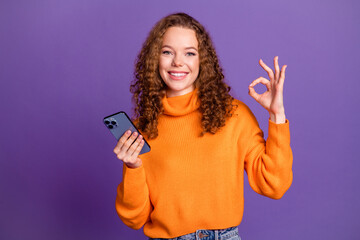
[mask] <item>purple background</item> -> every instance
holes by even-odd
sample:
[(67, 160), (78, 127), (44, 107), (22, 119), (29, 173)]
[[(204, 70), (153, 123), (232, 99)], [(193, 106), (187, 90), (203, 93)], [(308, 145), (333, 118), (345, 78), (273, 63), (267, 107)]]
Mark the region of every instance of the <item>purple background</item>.
[(285, 86), (285, 102), (287, 118), (291, 121), (292, 146), (294, 155), (294, 184), (281, 200), (277, 201), (266, 198), (253, 192), (245, 179), (245, 214), (239, 229), (243, 240), (270, 239), (360, 239), (359, 220), (359, 164), (358, 150), (360, 87), (359, 74), (360, 32), (359, 1), (267, 0), (235, 1), (164, 1), (67, 0), (31, 1), (1, 0), (0, 7), (0, 239), (8, 240), (19, 239), (146, 239), (142, 232), (127, 228), (117, 216), (114, 205), (117, 184), (121, 181), (122, 165), (112, 152), (116, 142), (102, 123), (103, 116), (122, 110), (131, 111), (129, 84), (132, 77), (135, 58), (150, 29), (161, 17), (174, 12), (185, 11), (203, 23), (212, 36), (228, 83), (232, 86), (232, 94), (246, 103), (254, 112), (262, 128), (267, 132), (268, 113), (247, 95), (247, 85), (258, 76), (267, 76), (258, 63), (260, 57), (272, 67), (272, 58), (278, 54), (280, 65), (288, 64)]

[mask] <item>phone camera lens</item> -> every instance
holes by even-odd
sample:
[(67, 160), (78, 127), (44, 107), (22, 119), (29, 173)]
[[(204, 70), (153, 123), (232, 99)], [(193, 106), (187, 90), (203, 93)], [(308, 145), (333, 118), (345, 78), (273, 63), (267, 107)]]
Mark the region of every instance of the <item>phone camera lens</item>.
[(113, 129), (113, 125), (108, 125), (109, 130), (110, 129)]
[(116, 121), (111, 121), (112, 126), (113, 125), (116, 125), (117, 124)]
[(106, 120), (103, 122), (107, 125), (110, 124), (110, 121)]

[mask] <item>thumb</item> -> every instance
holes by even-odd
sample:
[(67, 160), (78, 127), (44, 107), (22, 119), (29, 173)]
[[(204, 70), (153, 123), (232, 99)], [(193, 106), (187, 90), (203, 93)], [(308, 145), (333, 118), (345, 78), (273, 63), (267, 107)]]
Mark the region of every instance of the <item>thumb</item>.
[(258, 101), (259, 97), (260, 99), (260, 94), (257, 93), (252, 85), (249, 86), (249, 90), (248, 94), (257, 101)]

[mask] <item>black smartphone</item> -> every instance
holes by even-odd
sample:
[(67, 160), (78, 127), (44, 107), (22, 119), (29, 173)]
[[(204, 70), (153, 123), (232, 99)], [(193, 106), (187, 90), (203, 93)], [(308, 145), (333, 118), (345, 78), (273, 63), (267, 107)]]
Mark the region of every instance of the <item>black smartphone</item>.
[[(136, 132), (140, 133), (126, 113), (122, 111), (119, 112), (111, 115), (110, 115), (104, 118), (103, 121), (105, 125), (110, 131), (117, 140), (118, 141), (123, 134), (128, 130), (132, 132)], [(150, 146), (143, 137), (144, 141), (144, 145), (140, 153), (141, 154), (147, 153), (151, 150)]]

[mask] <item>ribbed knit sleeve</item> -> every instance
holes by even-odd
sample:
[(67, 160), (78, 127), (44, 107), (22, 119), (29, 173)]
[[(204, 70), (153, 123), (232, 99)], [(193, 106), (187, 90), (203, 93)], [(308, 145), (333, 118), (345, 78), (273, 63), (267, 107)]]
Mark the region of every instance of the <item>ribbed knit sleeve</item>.
[(123, 168), (123, 180), (118, 186), (116, 200), (116, 209), (119, 216), (124, 223), (128, 226), (134, 229), (140, 229), (148, 220), (152, 208), (149, 197), (149, 190), (146, 181), (145, 171), (143, 165), (138, 168), (133, 169), (127, 167), (124, 163)]
[(247, 173), (250, 185), (254, 191), (262, 195), (275, 199), (280, 199), (291, 185), (293, 177), (292, 168), (293, 155), (290, 145), (290, 141), (289, 120), (282, 124), (277, 124), (269, 120), (268, 138), (266, 142), (263, 138), (263, 133), (258, 126), (257, 120), (253, 117), (253, 121), (249, 125), (250, 131), (248, 151), (245, 160), (245, 169)]

